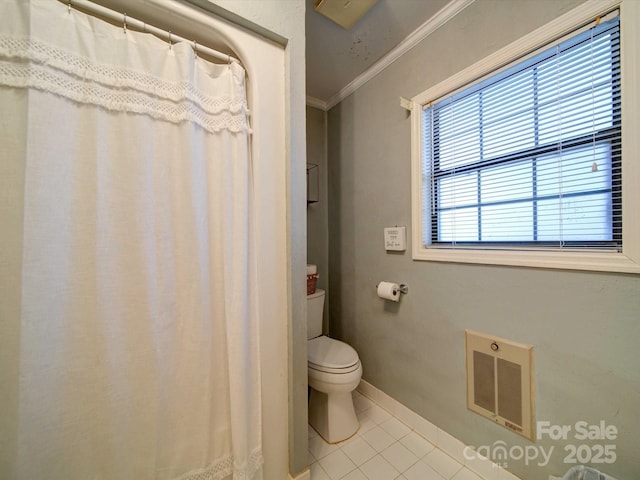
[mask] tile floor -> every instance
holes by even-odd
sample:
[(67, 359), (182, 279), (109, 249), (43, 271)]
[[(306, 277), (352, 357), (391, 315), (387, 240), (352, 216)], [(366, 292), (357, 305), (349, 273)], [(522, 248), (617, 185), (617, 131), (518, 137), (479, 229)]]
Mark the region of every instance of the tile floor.
[(309, 457), (311, 480), (482, 480), (482, 478), (439, 449), (364, 395), (354, 390), (354, 405), (360, 424), (360, 429), (353, 437), (335, 445), (328, 444), (309, 425)]

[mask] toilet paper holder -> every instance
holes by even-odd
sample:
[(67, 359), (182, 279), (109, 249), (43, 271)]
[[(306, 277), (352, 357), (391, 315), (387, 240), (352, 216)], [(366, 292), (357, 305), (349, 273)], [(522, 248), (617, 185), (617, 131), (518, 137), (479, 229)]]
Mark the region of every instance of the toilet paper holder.
[[(398, 288), (400, 293), (404, 294), (408, 294), (408, 285), (404, 284), (399, 284)], [(376, 287), (377, 290), (379, 284), (377, 284)]]

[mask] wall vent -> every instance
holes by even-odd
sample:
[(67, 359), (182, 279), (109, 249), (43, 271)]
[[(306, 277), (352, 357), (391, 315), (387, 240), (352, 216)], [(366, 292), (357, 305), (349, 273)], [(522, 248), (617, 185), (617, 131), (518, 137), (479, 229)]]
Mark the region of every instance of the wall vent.
[(469, 330), (465, 331), (467, 386), (467, 408), (490, 419), (503, 426), (531, 440), (535, 440), (533, 363), (533, 346), (527, 345)]

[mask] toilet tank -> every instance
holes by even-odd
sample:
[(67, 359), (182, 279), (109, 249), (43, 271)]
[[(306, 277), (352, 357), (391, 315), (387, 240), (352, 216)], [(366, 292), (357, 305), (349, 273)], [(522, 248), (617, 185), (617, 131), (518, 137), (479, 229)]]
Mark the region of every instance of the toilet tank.
[(308, 340), (322, 335), (323, 313), (325, 294), (325, 290), (317, 289), (315, 293), (307, 296), (307, 336)]

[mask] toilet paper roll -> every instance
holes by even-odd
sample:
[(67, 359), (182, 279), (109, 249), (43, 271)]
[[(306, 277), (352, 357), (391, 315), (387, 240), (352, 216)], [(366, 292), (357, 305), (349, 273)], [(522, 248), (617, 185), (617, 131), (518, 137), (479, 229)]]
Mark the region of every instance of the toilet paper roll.
[(307, 275), (317, 274), (317, 266), (312, 264), (307, 264)]
[(400, 289), (399, 285), (395, 283), (382, 281), (378, 284), (377, 289), (377, 293), (379, 297), (384, 299), (393, 301), (398, 302), (400, 297)]

